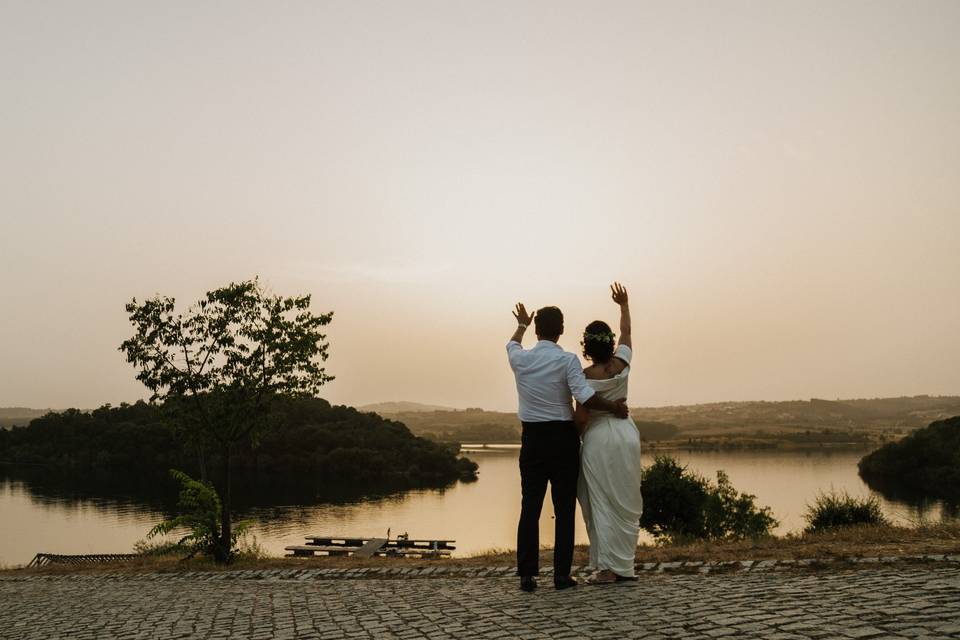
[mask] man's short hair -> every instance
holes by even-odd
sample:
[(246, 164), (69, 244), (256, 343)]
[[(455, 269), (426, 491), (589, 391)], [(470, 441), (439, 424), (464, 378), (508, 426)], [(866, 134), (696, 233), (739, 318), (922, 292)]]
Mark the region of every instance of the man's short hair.
[(534, 319), (536, 335), (546, 337), (557, 337), (563, 333), (563, 315), (560, 309), (554, 306), (549, 306), (539, 309), (536, 313)]

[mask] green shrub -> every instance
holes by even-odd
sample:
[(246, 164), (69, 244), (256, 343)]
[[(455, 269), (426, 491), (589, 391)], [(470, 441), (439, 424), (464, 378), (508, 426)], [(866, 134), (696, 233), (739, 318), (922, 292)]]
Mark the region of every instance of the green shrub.
[[(146, 537), (148, 541), (158, 535), (164, 535), (178, 529), (187, 529), (188, 533), (180, 538), (175, 545), (187, 551), (189, 558), (198, 553), (213, 556), (217, 553), (220, 538), (221, 518), (221, 503), (217, 493), (211, 484), (195, 480), (182, 471), (173, 469), (169, 472), (181, 485), (178, 504), (181, 514), (158, 524), (149, 531)], [(231, 531), (230, 555), (235, 555), (237, 541), (249, 526), (248, 521), (235, 524)]]
[(684, 537), (706, 537), (704, 506), (707, 498), (707, 482), (700, 476), (689, 472), (671, 457), (657, 457), (653, 465), (643, 471), (642, 485), (643, 509), (639, 525), (648, 530), (657, 538)]
[(145, 556), (153, 556), (182, 555), (183, 548), (174, 541), (162, 540), (164, 541), (150, 541), (143, 539), (134, 543), (133, 552)]
[(706, 515), (707, 537), (711, 539), (734, 538), (755, 538), (767, 535), (779, 524), (769, 507), (758, 507), (755, 503), (756, 496), (737, 492), (724, 471), (717, 470), (717, 486), (710, 489), (705, 509)]
[(245, 527), (238, 537), (235, 552), (236, 558), (240, 560), (263, 560), (270, 557), (268, 552), (259, 541), (260, 540)]
[(847, 492), (831, 492), (818, 494), (813, 505), (808, 505), (805, 517), (808, 524), (806, 531), (811, 533), (824, 531), (840, 527), (865, 524), (888, 524), (882, 513), (879, 501), (874, 495), (863, 499), (850, 496)]
[(725, 472), (719, 470), (716, 484), (682, 466), (673, 458), (661, 456), (643, 474), (642, 491), (644, 504), (639, 526), (648, 530), (660, 541), (691, 539), (719, 540), (766, 536), (779, 524), (768, 507), (757, 507), (754, 495), (736, 492)]

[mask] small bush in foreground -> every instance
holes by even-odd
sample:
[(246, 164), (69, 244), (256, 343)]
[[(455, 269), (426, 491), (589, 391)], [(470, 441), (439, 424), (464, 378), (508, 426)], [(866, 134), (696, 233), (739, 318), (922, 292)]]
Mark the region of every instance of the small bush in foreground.
[(643, 474), (642, 490), (644, 507), (639, 525), (649, 531), (661, 542), (689, 539), (714, 540), (732, 540), (767, 536), (778, 524), (769, 507), (757, 507), (754, 495), (737, 492), (724, 471), (718, 471), (716, 484), (689, 470), (670, 457), (659, 457)]
[(182, 555), (185, 548), (173, 541), (166, 540), (160, 541), (154, 541), (147, 539), (141, 539), (134, 543), (133, 552), (142, 556), (149, 557), (178, 556)]
[(808, 505), (805, 517), (808, 524), (806, 531), (812, 533), (821, 532), (840, 527), (868, 524), (878, 525), (889, 524), (881, 511), (879, 500), (874, 496), (866, 498), (856, 498), (845, 492), (818, 493), (813, 505)]
[[(218, 546), (222, 540), (221, 523), (221, 505), (218, 494), (211, 484), (195, 480), (185, 473), (174, 469), (169, 472), (182, 485), (178, 504), (181, 514), (171, 519), (163, 521), (151, 529), (146, 536), (148, 541), (158, 535), (164, 535), (178, 529), (188, 529), (187, 533), (175, 545), (189, 552), (189, 558), (198, 553), (218, 557), (222, 550)], [(242, 521), (230, 533), (228, 560), (237, 553), (237, 540), (250, 524)]]
[(718, 469), (716, 486), (710, 488), (706, 505), (706, 519), (708, 539), (732, 539), (755, 538), (770, 535), (771, 530), (779, 524), (769, 507), (758, 507), (755, 503), (756, 496), (750, 494), (737, 492), (724, 471)]

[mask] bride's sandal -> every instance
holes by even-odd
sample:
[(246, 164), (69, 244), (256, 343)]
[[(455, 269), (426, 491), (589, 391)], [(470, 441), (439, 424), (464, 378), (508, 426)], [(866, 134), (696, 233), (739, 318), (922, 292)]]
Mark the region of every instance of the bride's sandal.
[(587, 577), (584, 582), (588, 585), (593, 585), (612, 584), (618, 581), (618, 576), (608, 570), (602, 570), (594, 573)]

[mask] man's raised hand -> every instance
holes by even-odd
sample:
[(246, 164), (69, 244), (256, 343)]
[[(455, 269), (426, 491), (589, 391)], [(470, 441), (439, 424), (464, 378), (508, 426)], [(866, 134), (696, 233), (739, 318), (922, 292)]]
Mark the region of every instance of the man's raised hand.
[(533, 322), (535, 314), (528, 314), (523, 303), (517, 303), (516, 307), (513, 314), (519, 325), (520, 324), (529, 326)]

